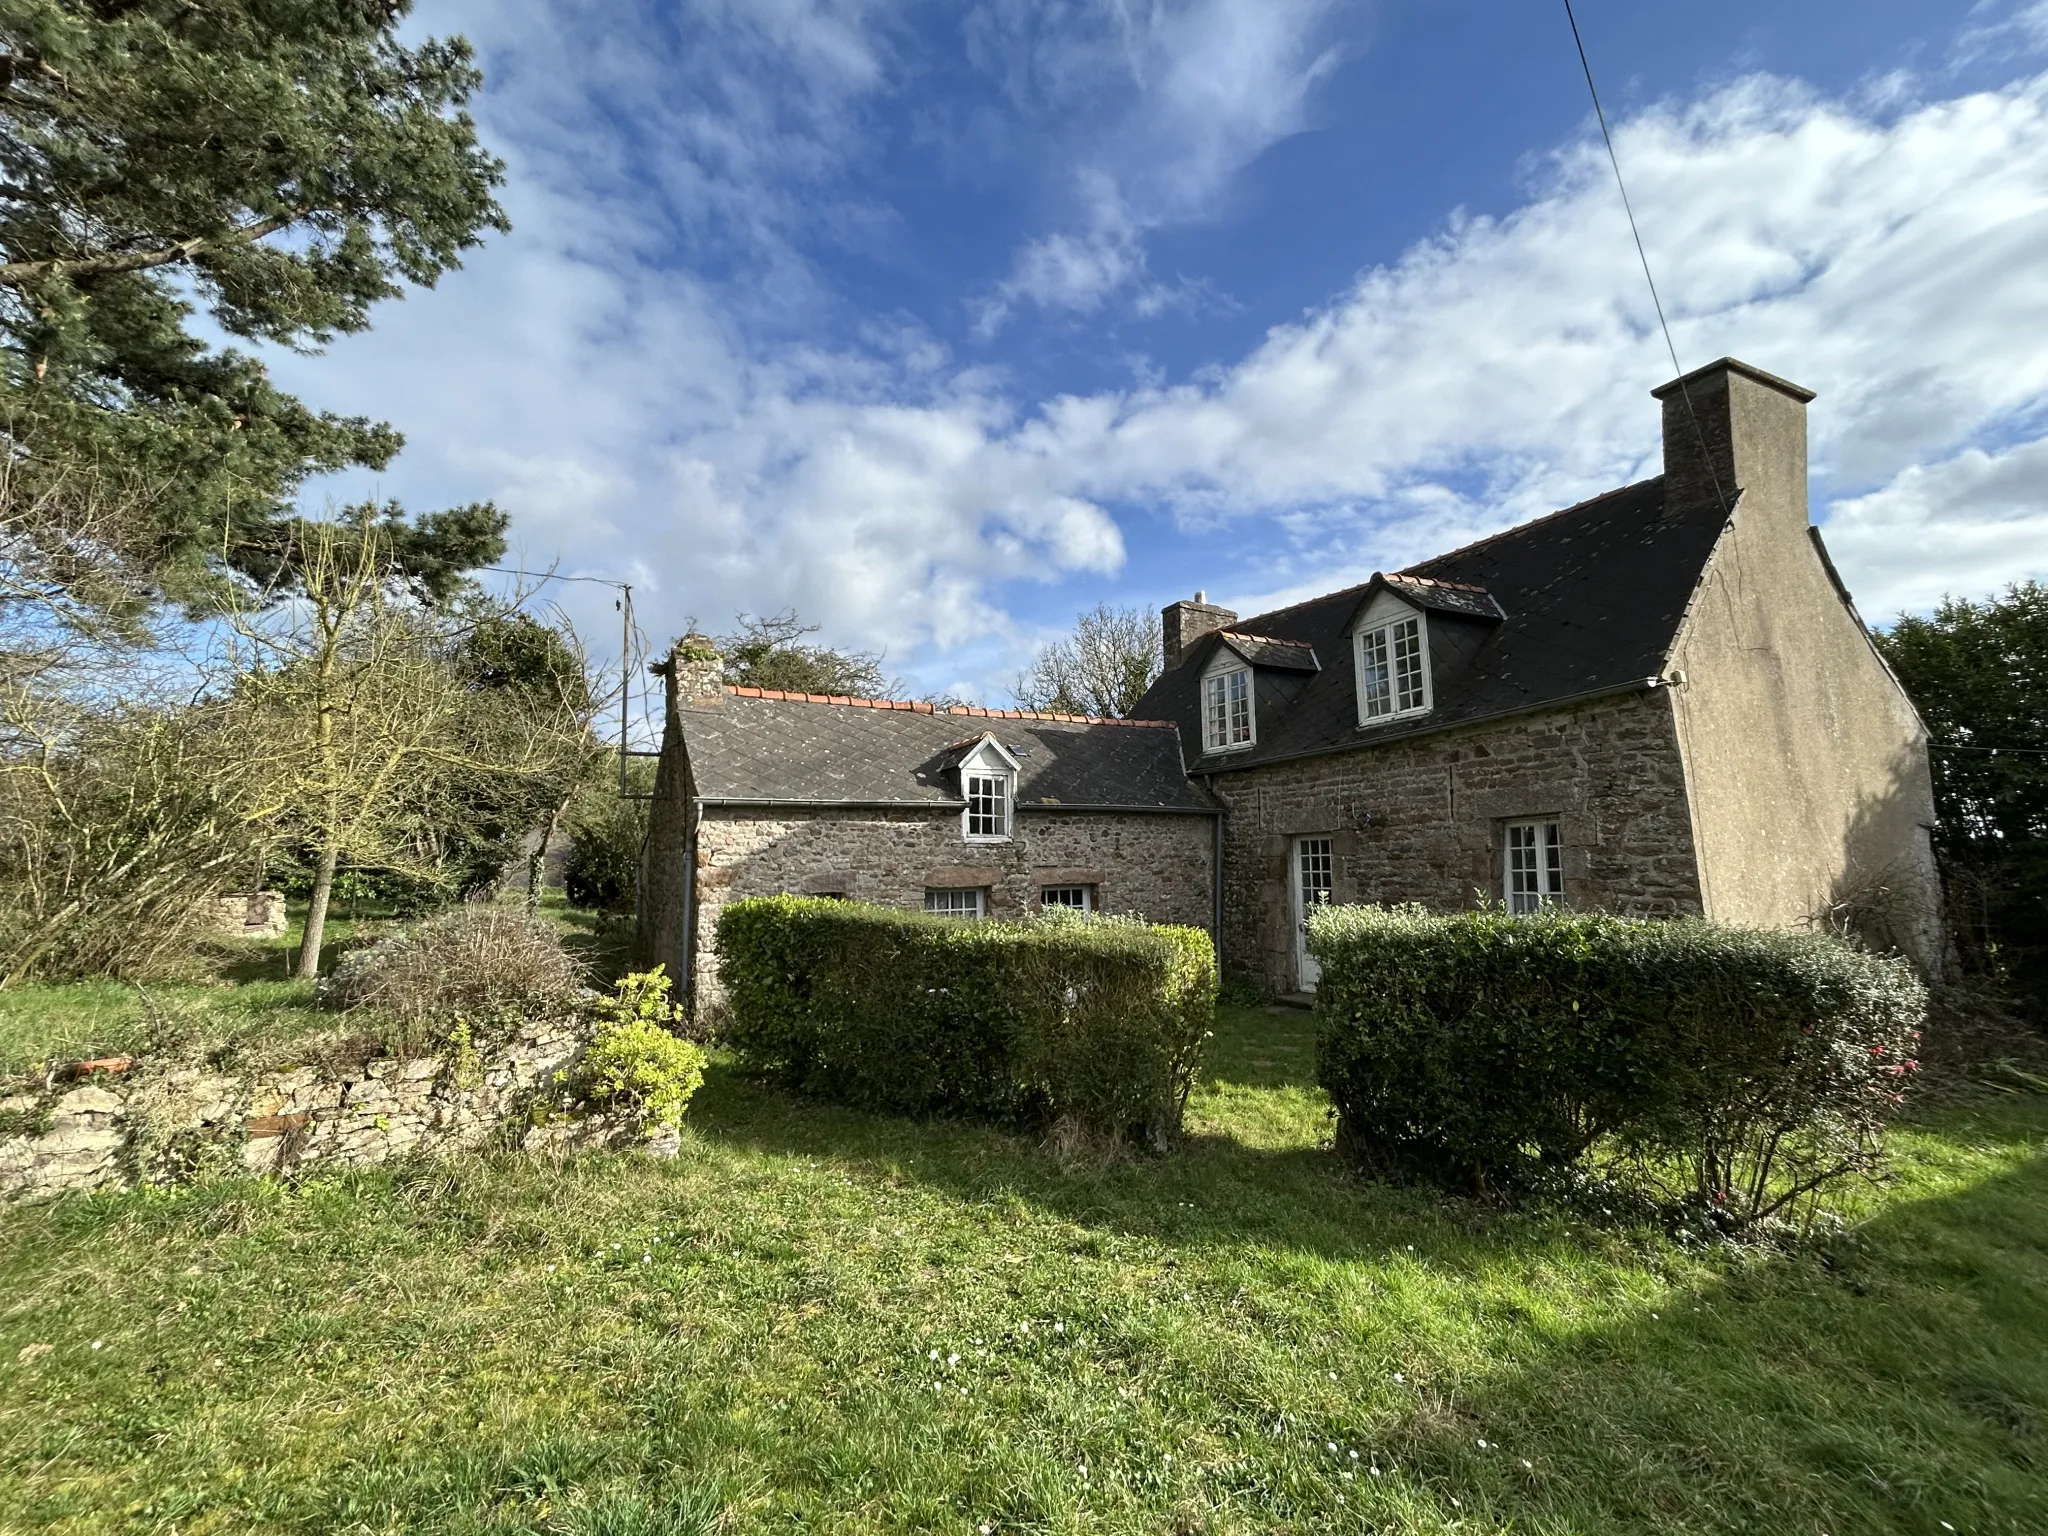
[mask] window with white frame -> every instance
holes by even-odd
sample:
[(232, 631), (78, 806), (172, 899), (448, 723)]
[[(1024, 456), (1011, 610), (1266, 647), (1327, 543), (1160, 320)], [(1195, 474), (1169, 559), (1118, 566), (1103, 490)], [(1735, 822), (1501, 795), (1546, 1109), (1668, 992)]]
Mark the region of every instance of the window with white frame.
[(966, 749), (957, 760), (962, 800), (961, 827), (962, 837), (968, 842), (1002, 842), (1012, 837), (1015, 794), (1020, 761), (992, 735), (986, 735), (974, 744), (961, 744)]
[(1002, 841), (1010, 837), (1011, 821), (1010, 777), (1004, 772), (969, 770), (963, 774), (963, 788), (966, 801), (965, 820), (965, 836), (970, 841)]
[(1524, 916), (1563, 899), (1560, 828), (1556, 820), (1530, 820), (1507, 823), (1505, 835), (1504, 897), (1511, 913)]
[(1423, 711), (1430, 707), (1430, 691), (1426, 652), (1426, 634), (1421, 616), (1410, 616), (1362, 630), (1358, 635), (1361, 718), (1364, 723)]
[(1251, 746), (1254, 738), (1252, 675), (1249, 669), (1241, 667), (1209, 675), (1205, 680), (1205, 748), (1210, 751), (1235, 750)]
[(925, 892), (924, 906), (927, 912), (959, 919), (979, 919), (985, 915), (987, 891), (977, 888), (928, 888)]
[(1095, 911), (1095, 887), (1087, 885), (1068, 885), (1064, 886), (1047, 886), (1040, 889), (1040, 900), (1042, 908), (1086, 912)]

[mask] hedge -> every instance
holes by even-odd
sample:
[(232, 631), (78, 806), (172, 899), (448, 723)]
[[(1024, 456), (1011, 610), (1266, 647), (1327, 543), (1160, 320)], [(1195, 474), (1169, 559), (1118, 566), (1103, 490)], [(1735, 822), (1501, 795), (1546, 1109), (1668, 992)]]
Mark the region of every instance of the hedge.
[(1643, 921), (1557, 911), (1516, 918), (1495, 910), (1436, 916), (1418, 908), (1328, 907), (1312, 915), (1308, 946), (1320, 965), (1318, 1071), (1337, 1108), (1339, 1148), (1372, 1168), (1465, 1188), (1512, 1188), (1565, 1168), (1623, 1175), (1736, 1226), (1784, 1212), (1838, 1178), (1876, 1167), (1884, 1127), (1911, 1073), (1926, 993), (1909, 965), (1814, 933), (1748, 931), (1695, 920)]
[(1160, 1145), (1176, 1133), (1213, 1018), (1217, 973), (1212, 945), (1202, 930), (1117, 919), (1049, 915), (1018, 923), (974, 922), (833, 900), (784, 896), (740, 900), (720, 913), (716, 938), (731, 1014), (723, 1038), (748, 1064), (771, 1071), (799, 1091), (861, 1106), (903, 1113), (964, 1113), (1029, 1124), (1066, 1120), (1097, 1133)]

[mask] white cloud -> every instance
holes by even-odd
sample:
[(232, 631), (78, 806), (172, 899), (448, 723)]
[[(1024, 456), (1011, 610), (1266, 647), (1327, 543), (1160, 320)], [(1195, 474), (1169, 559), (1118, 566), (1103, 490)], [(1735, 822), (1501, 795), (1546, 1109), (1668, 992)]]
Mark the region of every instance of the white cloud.
[(2048, 438), (1996, 452), (1973, 448), (1935, 464), (1910, 466), (1877, 492), (1835, 503), (1825, 531), (1836, 560), (1856, 572), (1859, 604), (1869, 621), (1882, 624), (1899, 612), (1930, 609), (1946, 595), (1978, 596), (2017, 580), (2048, 572)]
[(2048, 48), (2048, 0), (1980, 0), (1971, 10), (1971, 19), (1960, 32), (1952, 51), (1954, 62), (1960, 65), (1991, 59), (2012, 58)]
[[(1530, 202), (1505, 220), (1459, 220), (1303, 323), (1275, 328), (1257, 350), (1213, 381), (1049, 404), (1011, 445), (1067, 467), (1072, 483), (1099, 500), (1157, 499), (1186, 521), (1330, 510), (1334, 538), (1306, 541), (1291, 567), (1286, 539), (1269, 544), (1272, 587), (1330, 567), (1331, 554), (1393, 565), (1658, 468), (1655, 414), (1645, 392), (1670, 373), (1604, 160), (1584, 143), (1562, 152)], [(1823, 489), (1854, 493), (2004, 430), (2048, 402), (2048, 274), (2035, 255), (2048, 241), (2048, 82), (2038, 80), (1877, 119), (1775, 79), (1752, 78), (1686, 108), (1657, 108), (1621, 126), (1619, 146), (1685, 361), (1736, 353), (1821, 391), (1813, 416), (1815, 467)], [(2016, 564), (2048, 569), (2048, 544), (2017, 543), (2007, 553)]]
[(1210, 215), (1235, 177), (1267, 148), (1307, 126), (1310, 96), (1339, 60), (1327, 37), (1342, 0), (1101, 0), (1093, 5), (1049, 6), (1033, 0), (985, 0), (969, 18), (969, 35), (982, 66), (1003, 81), (1011, 100), (1032, 116), (1071, 117), (1064, 150), (1074, 158), (1074, 225), (1029, 240), (979, 319), (984, 334), (1000, 326), (1020, 303), (1090, 314), (1127, 290), (1138, 313), (1151, 314), (1199, 296), (1148, 276), (1143, 240), (1151, 229)]
[[(864, 212), (832, 207), (834, 177), (864, 152), (860, 124), (895, 47), (879, 14), (859, 6), (699, 6), (764, 59), (818, 22), (781, 82), (706, 61), (670, 96), (662, 62), (677, 52), (628, 20), (535, 9), (483, 112), (487, 133), (514, 161), (509, 198), (519, 231), (324, 360), (278, 359), (281, 380), (321, 404), (391, 417), (412, 437), (390, 487), (418, 506), (492, 495), (508, 508), (530, 561), (634, 579), (650, 632), (795, 604), (839, 642), (881, 646), (930, 685), (1009, 677), (1030, 637), (991, 597), (1004, 582), (1119, 571), (1127, 532), (1105, 508), (1156, 508), (1213, 553), (1212, 590), (1299, 596), (1398, 565), (1659, 468), (1652, 387), (1669, 374), (1606, 165), (1588, 138), (1560, 149), (1509, 217), (1461, 218), (1225, 368), (1176, 384), (1019, 402), (997, 374), (962, 367), (914, 321), (877, 316), (857, 345), (809, 349), (754, 321), (781, 303), (794, 336), (816, 283), (790, 234), (812, 205), (855, 225)], [(2048, 77), (1945, 101), (1824, 99), (1794, 83), (1757, 77), (1619, 123), (1619, 147), (1686, 363), (1731, 352), (1812, 386), (1816, 487), (1839, 561), (1870, 615), (2048, 570), (2048, 527), (2023, 498), (2048, 465), (2048, 264)], [(672, 228), (695, 218), (756, 255), (749, 282), (671, 253)], [(1184, 66), (1180, 100), (1233, 100), (1228, 69), (1163, 64), (1134, 22), (1141, 78)], [(649, 189), (611, 136), (614, 117), (655, 151), (673, 133), (678, 161)], [(593, 29), (602, 58), (573, 90), (546, 75), (579, 26)], [(1078, 295), (1144, 277), (1090, 269), (1084, 252), (1045, 279)], [(1232, 154), (1204, 149), (1159, 183), (1201, 186)], [(1080, 90), (1082, 65), (1045, 66), (1040, 90)], [(610, 610), (586, 589), (575, 611), (601, 636)], [(1254, 125), (1294, 122), (1284, 101)], [(1227, 60), (1223, 47), (1170, 58)]]

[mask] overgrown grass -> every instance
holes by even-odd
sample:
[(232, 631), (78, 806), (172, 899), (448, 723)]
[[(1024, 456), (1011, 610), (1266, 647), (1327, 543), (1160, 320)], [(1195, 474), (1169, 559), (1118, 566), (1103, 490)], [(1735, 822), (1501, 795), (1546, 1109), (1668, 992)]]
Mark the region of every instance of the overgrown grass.
[[(294, 904), (287, 934), (270, 940), (223, 940), (194, 955), (176, 978), (136, 984), (109, 981), (67, 985), (26, 985), (0, 992), (0, 1077), (37, 1069), (43, 1064), (142, 1053), (162, 1044), (165, 1036), (215, 1049), (246, 1043), (275, 1045), (338, 1026), (336, 1015), (315, 1011), (313, 984), (290, 979), (302, 932), (304, 907)], [(591, 986), (604, 990), (630, 966), (631, 921), (566, 907), (558, 894), (544, 898), (541, 916), (559, 927), (566, 946), (584, 968)], [(349, 950), (415, 920), (373, 912), (330, 920), (322, 965), (323, 975)]]
[(1078, 1163), (988, 1128), (900, 1121), (788, 1102), (717, 1064), (695, 1102), (679, 1159), (477, 1160), (270, 1184), (234, 1182), (0, 1212), (0, 1531), (709, 1531), (1382, 1532), (2039, 1532), (2048, 1512), (2048, 1099), (1945, 1112), (1903, 1133), (1900, 1179), (1859, 1199), (1855, 1233), (1798, 1256), (1686, 1250), (1654, 1234), (1590, 1230), (1561, 1214), (1503, 1213), (1356, 1181), (1318, 1147), (1328, 1128), (1305, 1015), (1229, 1010), (1190, 1116), (1193, 1140), (1171, 1158)]

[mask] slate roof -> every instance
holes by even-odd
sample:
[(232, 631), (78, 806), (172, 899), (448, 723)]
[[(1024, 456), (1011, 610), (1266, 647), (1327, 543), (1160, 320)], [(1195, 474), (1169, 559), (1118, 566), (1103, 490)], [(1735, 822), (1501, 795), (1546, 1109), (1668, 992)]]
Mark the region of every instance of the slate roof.
[(1201, 637), (1140, 701), (1135, 712), (1178, 722), (1195, 772), (1216, 771), (1435, 731), (1643, 682), (1661, 674), (1687, 606), (1728, 518), (1714, 505), (1666, 506), (1662, 476), (1622, 488), (1382, 578), (1397, 593), (1431, 608), (1434, 707), (1428, 715), (1362, 727), (1357, 722), (1355, 663), (1346, 635), (1373, 582), (1234, 623), (1231, 628), (1313, 647), (1322, 669), (1285, 698), (1259, 689), (1258, 745), (1244, 752), (1201, 755), (1200, 674), (1222, 641), (1216, 634)]
[(1021, 764), (1016, 794), (1017, 807), (1107, 808), (1212, 813), (1218, 808), (1185, 776), (1177, 730), (1160, 721), (1090, 721), (1076, 717), (867, 701), (729, 688), (719, 710), (684, 710), (679, 717), (697, 795), (711, 801), (812, 805), (960, 806), (957, 765), (967, 749), (990, 733)]
[(1471, 584), (1442, 581), (1406, 573), (1395, 573), (1381, 578), (1387, 588), (1416, 606), (1462, 616), (1494, 620), (1505, 618), (1505, 612), (1495, 598), (1483, 587)]
[(1319, 662), (1312, 647), (1304, 642), (1245, 633), (1232, 629), (1220, 632), (1224, 642), (1254, 666), (1269, 667), (1279, 670), (1313, 672), (1319, 669)]

